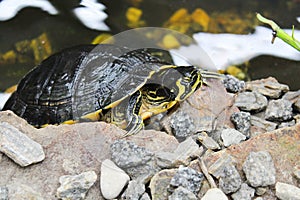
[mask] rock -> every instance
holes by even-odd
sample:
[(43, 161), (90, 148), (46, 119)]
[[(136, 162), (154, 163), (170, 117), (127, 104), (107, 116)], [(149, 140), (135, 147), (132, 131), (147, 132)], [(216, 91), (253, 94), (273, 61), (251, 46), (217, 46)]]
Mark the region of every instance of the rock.
[(194, 193), (185, 188), (181, 186), (179, 186), (179, 187), (175, 189), (173, 193), (168, 198), (168, 200), (180, 200), (178, 199), (183, 200), (197, 200), (197, 198), (194, 194)]
[(0, 189), (0, 200), (8, 200), (8, 188), (4, 186), (1, 186)]
[(163, 200), (167, 199), (170, 194), (168, 190), (170, 183), (171, 180), (178, 170), (179, 169), (165, 169), (158, 172), (158, 173), (153, 176), (150, 182), (150, 185), (149, 185), (151, 193), (152, 200)]
[(269, 78), (257, 80), (249, 82), (246, 83), (246, 85), (245, 89), (247, 90), (256, 91), (264, 95), (265, 96), (272, 98), (279, 98), (281, 95), (289, 90), (289, 87), (286, 85), (278, 83), (278, 82), (275, 78), (271, 77), (267, 77)]
[(209, 189), (206, 193), (201, 199), (202, 200), (228, 200), (227, 196), (222, 192), (223, 191), (217, 188), (211, 188), (213, 189)]
[(93, 171), (82, 172), (81, 174), (72, 176), (73, 175), (66, 175), (59, 178), (60, 186), (57, 190), (57, 196), (59, 199), (68, 200), (75, 200), (84, 199), (88, 191), (93, 185), (96, 181), (97, 177), (96, 173)]
[(250, 137), (251, 120), (251, 116), (249, 112), (236, 112), (238, 113), (233, 113), (231, 116), (231, 120), (235, 126), (236, 130), (237, 130), (243, 134), (248, 138)]
[(114, 162), (115, 163), (127, 173), (132, 179), (136, 179), (138, 178), (142, 180), (146, 183), (159, 169), (154, 159), (154, 153), (150, 151), (143, 147), (140, 147), (134, 143), (129, 141), (123, 140), (116, 140), (111, 146), (111, 157)]
[(265, 119), (273, 121), (286, 121), (291, 119), (293, 115), (292, 103), (290, 101), (286, 100), (279, 99), (277, 100), (271, 100), (268, 105), (265, 114)]
[(116, 198), (127, 184), (129, 182), (130, 178), (124, 171), (114, 164), (111, 160), (107, 159), (102, 162), (101, 166), (100, 185), (100, 189), (102, 194), (104, 198), (109, 199), (111, 199)]
[(236, 93), (242, 91), (245, 87), (245, 83), (244, 81), (240, 81), (240, 80), (231, 75), (225, 75), (225, 77), (222, 81), (227, 91), (230, 92)]
[(170, 182), (170, 185), (175, 188), (181, 186), (192, 192), (196, 195), (199, 191), (203, 180), (204, 179), (204, 175), (202, 173), (198, 172), (193, 169), (188, 167), (180, 166), (178, 170), (174, 176), (172, 178)]
[(296, 91), (289, 91), (282, 96), (282, 99), (290, 101), (293, 105), (294, 104), (300, 99), (300, 90)]
[(227, 147), (233, 144), (237, 144), (246, 139), (246, 136), (241, 133), (238, 131), (234, 129), (223, 129), (221, 133), (221, 137), (223, 141), (225, 147)]
[(267, 189), (266, 187), (257, 187), (255, 193), (256, 194), (259, 196), (260, 196), (266, 193)]
[(276, 197), (277, 197), (281, 200), (300, 200), (300, 188), (296, 187), (296, 186), (280, 182), (277, 182), (275, 186), (276, 192)]
[(246, 176), (247, 180), (250, 184), (251, 186), (255, 187), (272, 185), (275, 184), (275, 174), (276, 176), (275, 168), (271, 155), (266, 151), (260, 151), (258, 152), (250, 152), (250, 153), (243, 165), (243, 170)]
[(234, 165), (231, 164), (224, 167), (223, 174), (220, 175), (219, 184), (219, 188), (226, 194), (232, 193), (237, 191), (240, 187), (242, 183), (242, 181), (240, 175), (236, 169)]
[(268, 102), (267, 98), (261, 94), (257, 92), (242, 92), (238, 94), (237, 94), (234, 105), (241, 109), (242, 111), (246, 111), (257, 112), (264, 110), (267, 106)]
[(290, 120), (292, 121), (285, 122), (281, 122), (278, 126), (278, 128), (289, 127), (294, 126), (296, 124), (295, 120)]
[(195, 133), (195, 128), (193, 120), (188, 114), (182, 111), (178, 112), (176, 113), (178, 114), (172, 116), (170, 120), (172, 131), (172, 132), (176, 138), (180, 141), (184, 140), (188, 137)]
[(293, 170), (293, 173), (295, 177), (299, 180), (300, 180), (300, 165), (296, 165)]
[(203, 145), (208, 149), (215, 150), (220, 149), (220, 145), (213, 139), (206, 134), (206, 132), (202, 132), (198, 134), (197, 133), (198, 139), (201, 143)]
[(125, 200), (132, 199), (140, 199), (145, 192), (145, 185), (139, 181), (133, 180), (129, 182), (128, 186), (123, 194), (122, 193), (121, 199)]
[(218, 179), (221, 177), (224, 172), (225, 167), (233, 164), (233, 158), (228, 154), (224, 151), (220, 151), (215, 153), (207, 155), (204, 156), (204, 161), (208, 169), (208, 172)]
[(192, 158), (199, 156), (202, 152), (202, 150), (194, 140), (190, 137), (185, 140), (186, 141), (181, 142), (175, 150), (175, 151), (171, 153), (169, 152), (160, 152), (156, 153), (158, 167), (159, 166), (163, 168), (177, 167), (180, 165), (188, 165), (190, 162)]
[[(111, 158), (110, 146), (115, 141), (120, 139), (125, 132), (114, 125), (101, 122), (80, 123), (72, 125), (64, 125), (54, 126), (50, 125), (44, 128), (39, 129), (35, 129), (24, 120), (16, 116), (10, 111), (2, 111), (0, 114), (0, 121), (9, 123), (41, 145), (45, 151), (46, 157), (43, 161), (38, 164), (23, 168), (15, 164), (12, 160), (5, 156), (1, 157), (0, 168), (0, 185), (4, 185), (8, 187), (9, 191), (9, 199), (18, 199), (14, 196), (22, 197), (21, 191), (16, 188), (21, 188), (20, 185), (24, 185), (32, 187), (34, 191), (38, 191), (40, 195), (33, 195), (33, 197), (38, 196), (44, 199), (52, 199), (56, 196), (56, 191), (59, 185), (59, 177), (68, 174), (74, 175), (86, 171), (94, 171), (100, 175), (100, 167), (103, 160)], [(173, 152), (178, 147), (178, 142), (175, 137), (168, 135), (163, 132), (148, 130), (144, 130), (137, 134), (123, 139), (130, 141), (155, 153), (159, 151)], [(100, 192), (100, 181), (96, 181), (95, 187), (91, 187), (86, 195), (86, 199), (91, 199), (104, 200)]]
[(240, 186), (242, 187), (235, 193), (230, 196), (234, 199), (232, 200), (251, 200), (253, 196), (254, 198), (255, 188), (254, 190), (251, 186), (250, 188), (246, 183), (244, 183)]
[(151, 200), (150, 196), (146, 193), (145, 192), (139, 200)]
[[(255, 135), (257, 135), (259, 133), (263, 133), (272, 131), (276, 129), (277, 125), (276, 123), (268, 121), (264, 119), (251, 115), (251, 125), (253, 126), (251, 130), (252, 136)], [(256, 130), (253, 130), (254, 129)]]
[(45, 155), (42, 146), (36, 142), (31, 139), (25, 134), (12, 125), (6, 122), (0, 122), (0, 151), (6, 155), (19, 165), (23, 167), (36, 163), (40, 162), (45, 159)]

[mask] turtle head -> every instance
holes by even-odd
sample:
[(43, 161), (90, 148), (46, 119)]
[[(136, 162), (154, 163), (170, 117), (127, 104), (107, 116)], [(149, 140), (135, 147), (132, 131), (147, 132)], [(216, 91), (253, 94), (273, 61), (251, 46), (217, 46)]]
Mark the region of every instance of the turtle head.
[(200, 70), (193, 66), (177, 66), (179, 67), (175, 68), (178, 73), (177, 78), (177, 79), (174, 86), (173, 84), (173, 91), (176, 96), (175, 100), (180, 101), (182, 101), (189, 97), (192, 94), (201, 86), (203, 82), (201, 72)]

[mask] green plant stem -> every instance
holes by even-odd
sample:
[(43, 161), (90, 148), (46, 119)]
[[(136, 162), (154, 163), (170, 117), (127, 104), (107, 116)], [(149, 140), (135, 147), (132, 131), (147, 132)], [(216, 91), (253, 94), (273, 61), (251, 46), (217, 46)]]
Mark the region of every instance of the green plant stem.
[(256, 15), (258, 20), (269, 25), (270, 25), (274, 32), (273, 31), (273, 35), (272, 44), (276, 36), (282, 40), (293, 47), (299, 51), (300, 51), (300, 42), (296, 39), (294, 37), (294, 25), (292, 31), (292, 35), (287, 34), (284, 30), (283, 30), (273, 21), (262, 16), (261, 14), (257, 13)]

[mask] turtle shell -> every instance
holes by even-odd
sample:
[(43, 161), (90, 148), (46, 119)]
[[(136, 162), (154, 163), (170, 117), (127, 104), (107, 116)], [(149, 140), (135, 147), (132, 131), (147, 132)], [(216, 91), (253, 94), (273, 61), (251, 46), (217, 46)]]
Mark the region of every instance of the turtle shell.
[(12, 95), (5, 105), (3, 110), (11, 110), (21, 117), (25, 119), (31, 124), (38, 127), (47, 124), (58, 124), (70, 120), (77, 120), (89, 114), (94, 112), (112, 108), (129, 96), (141, 88), (152, 74), (159, 71), (161, 66), (168, 64), (152, 56), (144, 50), (137, 50), (131, 51), (126, 48), (117, 47), (113, 45), (82, 45), (66, 49), (49, 57), (27, 74), (20, 82), (16, 91)]

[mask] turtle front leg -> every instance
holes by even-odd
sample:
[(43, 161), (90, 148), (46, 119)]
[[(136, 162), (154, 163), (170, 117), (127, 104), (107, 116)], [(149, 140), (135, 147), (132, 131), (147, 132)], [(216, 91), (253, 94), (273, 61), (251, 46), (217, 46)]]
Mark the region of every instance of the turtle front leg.
[(142, 95), (141, 91), (138, 91), (132, 95), (129, 100), (126, 112), (126, 119), (128, 122), (128, 124), (125, 130), (128, 132), (123, 136), (125, 137), (136, 134), (142, 129), (144, 128), (144, 125), (142, 117), (139, 114), (140, 109), (142, 104)]

